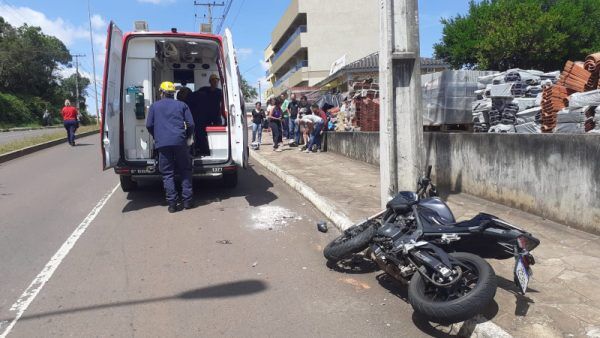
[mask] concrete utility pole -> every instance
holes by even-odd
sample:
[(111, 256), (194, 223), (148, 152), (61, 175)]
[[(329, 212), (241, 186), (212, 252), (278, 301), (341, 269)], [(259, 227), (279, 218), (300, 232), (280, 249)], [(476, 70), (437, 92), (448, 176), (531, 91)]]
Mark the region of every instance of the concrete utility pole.
[(213, 7), (222, 6), (226, 5), (222, 2), (223, 3), (217, 3), (213, 1), (212, 3), (198, 3), (195, 1), (194, 0), (194, 5), (197, 6), (207, 6), (208, 10), (208, 23), (210, 27), (210, 31), (212, 32), (213, 23), (212, 10)]
[(259, 91), (258, 95), (259, 93), (258, 98), (259, 102), (262, 102), (261, 87), (261, 82), (262, 81), (258, 80), (258, 91)]
[(75, 76), (76, 84), (76, 107), (79, 112), (80, 107), (79, 92), (79, 83), (78, 85), (79, 70), (78, 72), (79, 66), (78, 68), (79, 62), (78, 63), (79, 57), (85, 57), (85, 55), (83, 54), (77, 54), (71, 56), (75, 58), (76, 68), (76, 74), (75, 72), (76, 78)]
[(380, 79), (380, 167), (381, 199), (382, 207), (386, 204), (389, 199), (399, 191), (404, 190), (415, 191), (417, 180), (423, 169), (423, 127), (421, 105), (420, 50), (418, 16), (418, 0), (380, 0), (380, 51), (379, 55)]

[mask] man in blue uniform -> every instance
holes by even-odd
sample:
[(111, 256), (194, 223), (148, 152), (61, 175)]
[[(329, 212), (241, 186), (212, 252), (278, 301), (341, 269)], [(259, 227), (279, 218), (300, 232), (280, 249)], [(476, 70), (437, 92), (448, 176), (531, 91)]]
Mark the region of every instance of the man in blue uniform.
[(161, 99), (150, 106), (146, 126), (150, 134), (154, 137), (156, 149), (159, 155), (159, 169), (162, 175), (164, 187), (168, 204), (168, 210), (171, 214), (177, 211), (178, 193), (176, 189), (174, 180), (175, 174), (180, 175), (182, 182), (182, 190), (183, 208), (188, 209), (193, 208), (192, 171), (192, 165), (188, 143), (188, 138), (194, 133), (194, 122), (188, 106), (183, 102), (174, 100), (175, 88), (173, 82), (164, 82), (160, 85)]

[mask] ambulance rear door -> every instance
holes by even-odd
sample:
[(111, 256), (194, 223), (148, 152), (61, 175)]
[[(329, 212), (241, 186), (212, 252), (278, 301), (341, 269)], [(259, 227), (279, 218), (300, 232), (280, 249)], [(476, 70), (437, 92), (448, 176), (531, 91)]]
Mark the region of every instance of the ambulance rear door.
[(242, 95), (240, 78), (231, 31), (227, 28), (223, 37), (225, 63), (225, 72), (227, 84), (228, 106), (228, 111), (229, 125), (231, 132), (231, 152), (233, 161), (238, 165), (244, 168), (248, 167), (248, 136), (247, 121), (244, 110), (244, 100)]
[(123, 32), (111, 21), (109, 25), (106, 46), (106, 54), (103, 81), (101, 116), (102, 123), (101, 128), (101, 143), (103, 159), (103, 169), (106, 170), (116, 166), (120, 157), (121, 111), (121, 96), (122, 68)]

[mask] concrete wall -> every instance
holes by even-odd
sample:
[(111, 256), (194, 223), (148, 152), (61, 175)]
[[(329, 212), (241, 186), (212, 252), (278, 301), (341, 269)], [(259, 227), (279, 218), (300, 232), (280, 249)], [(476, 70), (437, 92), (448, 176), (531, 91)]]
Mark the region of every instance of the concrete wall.
[[(441, 188), (455, 192), (464, 192), (519, 209), (584, 230), (599, 233), (600, 229), (600, 135), (580, 135), (558, 134), (553, 135), (531, 134), (515, 134), (425, 133), (424, 138), (426, 163), (434, 165), (434, 180)], [(378, 165), (379, 139), (378, 133), (356, 133), (361, 136), (351, 133), (330, 133), (327, 137), (327, 149), (358, 160)]]

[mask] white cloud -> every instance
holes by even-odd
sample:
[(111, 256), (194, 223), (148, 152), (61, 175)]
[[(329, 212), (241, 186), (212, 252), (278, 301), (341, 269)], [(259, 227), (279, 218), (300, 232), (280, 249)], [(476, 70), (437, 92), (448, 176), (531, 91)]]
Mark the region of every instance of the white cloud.
[(237, 56), (241, 59), (243, 60), (246, 59), (253, 54), (253, 50), (250, 48), (237, 48), (236, 51)]
[(177, 0), (137, 0), (138, 2), (143, 3), (148, 3), (157, 5), (162, 4), (168, 4), (173, 3)]
[(265, 71), (270, 69), (270, 64), (261, 59), (258, 60), (263, 70)]
[(25, 23), (31, 26), (39, 26), (45, 34), (57, 37), (60, 40), (68, 46), (72, 45), (77, 39), (89, 38), (89, 30), (81, 27), (77, 27), (59, 17), (54, 20), (51, 20), (42, 13), (26, 7), (15, 7), (2, 4), (0, 7), (0, 15), (9, 23), (14, 26), (21, 26)]
[(91, 22), (93, 30), (106, 30), (107, 28), (107, 23), (100, 15), (96, 14), (94, 14), (91, 18)]
[[(75, 74), (76, 69), (73, 67), (69, 68), (65, 67), (59, 67), (56, 72), (61, 76), (61, 77), (66, 78), (70, 77), (71, 75)], [(91, 81), (93, 81), (93, 74), (89, 73), (85, 71), (80, 68), (79, 73), (81, 77), (87, 78)], [(92, 88), (91, 85), (90, 88)]]

